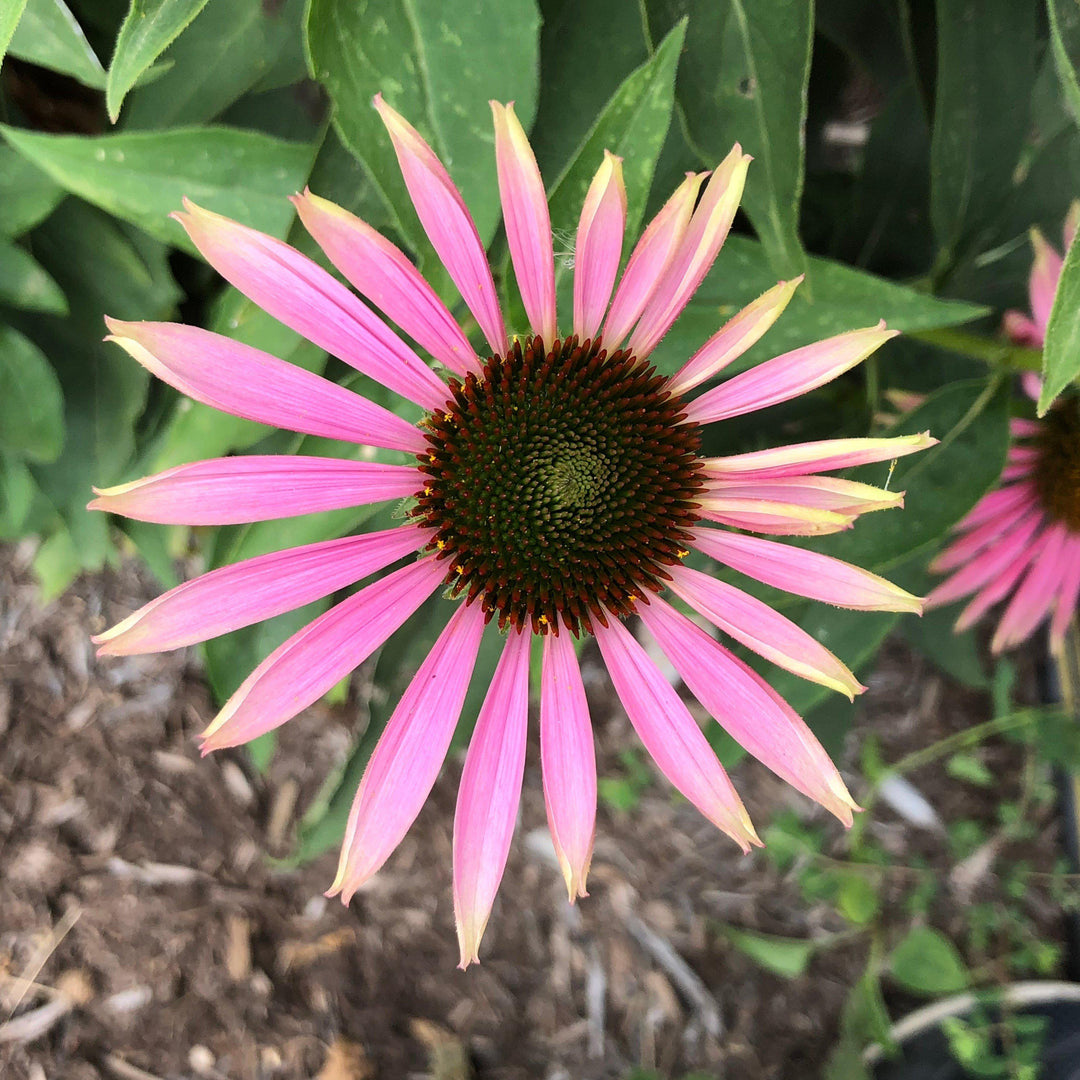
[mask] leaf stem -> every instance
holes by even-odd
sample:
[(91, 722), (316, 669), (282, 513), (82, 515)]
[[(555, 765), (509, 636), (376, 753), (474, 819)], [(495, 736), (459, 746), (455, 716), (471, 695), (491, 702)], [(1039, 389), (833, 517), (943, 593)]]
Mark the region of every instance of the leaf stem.
[(1017, 371), (1042, 371), (1042, 350), (1028, 348), (970, 333), (966, 331), (948, 327), (933, 329), (909, 331), (906, 336), (986, 363), (994, 367)]

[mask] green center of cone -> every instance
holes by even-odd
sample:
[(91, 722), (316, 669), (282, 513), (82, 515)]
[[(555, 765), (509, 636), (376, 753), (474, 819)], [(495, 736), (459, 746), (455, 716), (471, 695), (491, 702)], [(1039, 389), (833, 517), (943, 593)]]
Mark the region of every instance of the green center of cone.
[(656, 591), (687, 544), (701, 486), (698, 425), (686, 423), (681, 400), (671, 396), (653, 367), (620, 349), (609, 356), (599, 340), (584, 350), (573, 337), (545, 351), (538, 337), (516, 343), (506, 356), (489, 358), (480, 374), (450, 383), (451, 401), (426, 421), (429, 450), (419, 465), (428, 478), (413, 515), (437, 532), (432, 546), (448, 564), (447, 580), (454, 592), (478, 601), (498, 622), (545, 632), (561, 617), (576, 634), (605, 608), (620, 616), (628, 615), (644, 589)]

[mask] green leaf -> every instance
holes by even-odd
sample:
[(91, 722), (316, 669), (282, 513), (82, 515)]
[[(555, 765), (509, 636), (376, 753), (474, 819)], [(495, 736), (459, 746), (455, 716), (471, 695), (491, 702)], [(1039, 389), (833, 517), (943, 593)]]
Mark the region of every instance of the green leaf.
[(39, 494), (31, 473), (19, 455), (0, 453), (0, 539), (13, 540), (32, 530), (32, 526), (27, 527), (33, 506)]
[(63, 293), (49, 275), (23, 247), (0, 240), (0, 302), (22, 309), (62, 315), (67, 314), (67, 304)]
[(39, 584), (41, 604), (46, 604), (60, 595), (72, 582), (84, 565), (71, 534), (62, 527), (44, 541), (34, 557), (33, 570)]
[(538, 78), (538, 14), (534, 0), (374, 0), (362, 5), (352, 0), (312, 0), (305, 31), (310, 70), (326, 89), (334, 103), (334, 122), (345, 145), (361, 160), (391, 211), (399, 231), (416, 252), (427, 249), (383, 124), (371, 105), (373, 96), (379, 92), (427, 138), (458, 184), (485, 246), (492, 239), (500, 216), (489, 99), (516, 102), (516, 111), (527, 130), (535, 113)]
[(1077, 71), (1080, 66), (1080, 7), (1075, 0), (1047, 0), (1046, 4), (1049, 16), (1053, 57), (1064, 97), (1075, 120), (1080, 124), (1080, 78)]
[(28, 0), (9, 0), (0, 11), (0, 63), (6, 53), (13, 35), (26, 6)]
[(765, 969), (784, 978), (793, 979), (804, 974), (812, 957), (817, 950), (827, 944), (808, 940), (791, 938), (749, 931), (729, 926), (720, 926), (719, 931), (730, 943)]
[(1057, 397), (1080, 373), (1080, 244), (1074, 236), (1064, 261), (1047, 327), (1043, 355), (1043, 383), (1038, 404), (1038, 415), (1043, 416)]
[(892, 976), (907, 989), (918, 994), (933, 995), (959, 992), (970, 984), (970, 974), (955, 946), (938, 931), (928, 927), (916, 927), (894, 948), (888, 961)]
[[(261, 0), (230, 0), (226, 3), (212, 3), (205, 7), (182, 35), (174, 41), (164, 56), (173, 66), (159, 78), (132, 91), (127, 102), (125, 121), (129, 129), (167, 128), (210, 121), (257, 84), (292, 43), (298, 46), (302, 31), (303, 0), (291, 0), (271, 4)], [(304, 74), (302, 60), (298, 77)]]
[(95, 137), (43, 135), (0, 125), (8, 142), (64, 188), (169, 244), (195, 252), (183, 229), (168, 217), (187, 196), (200, 205), (277, 236), (283, 236), (293, 218), (293, 209), (286, 197), (304, 186), (314, 154), (312, 146), (280, 141), (257, 133), (223, 128), (176, 129), (165, 133), (118, 134)]
[[(884, 317), (889, 326), (907, 332), (965, 323), (988, 313), (986, 308), (952, 300), (944, 300), (830, 260), (815, 257), (808, 260), (807, 283), (797, 291), (787, 308), (763, 339), (724, 372), (731, 375), (766, 358), (843, 331), (872, 325)], [(729, 236), (714, 265), (686, 309), (649, 359), (662, 374), (673, 374), (736, 311), (776, 284), (776, 277), (762, 245), (743, 236)]]
[(106, 81), (106, 100), (107, 110), (113, 123), (117, 121), (123, 100), (139, 78), (168, 46), (191, 22), (206, 4), (208, 0), (131, 0), (131, 5), (118, 34)]
[(863, 873), (851, 872), (840, 877), (836, 900), (837, 908), (844, 917), (857, 925), (862, 926), (870, 922), (879, 911), (880, 901), (875, 883)]
[(813, 6), (802, 0), (773, 0), (769, 5), (737, 0), (655, 0), (647, 5), (652, 28), (666, 31), (681, 14), (690, 15), (685, 54), (679, 68), (677, 95), (685, 117), (686, 132), (706, 167), (713, 168), (738, 140), (755, 159), (748, 178), (743, 203), (778, 275), (793, 276), (803, 271), (806, 260), (798, 236), (799, 208), (803, 185), (804, 132), (813, 28)]
[(863, 1051), (872, 1043), (880, 1043), (889, 1053), (895, 1046), (891, 1033), (891, 1022), (884, 1002), (875, 959), (872, 954), (870, 963), (850, 991), (845, 1001), (840, 1020), (840, 1038), (830, 1055), (823, 1074), (826, 1080), (872, 1080), (872, 1074), (863, 1059)]
[(64, 196), (64, 191), (35, 166), (10, 148), (0, 146), (0, 236), (12, 237), (19, 236), (48, 216)]
[(1013, 0), (937, 0), (938, 74), (931, 151), (931, 215), (937, 242), (943, 250), (942, 260), (949, 263), (977, 229), (993, 218), (1011, 189), (1012, 179), (1028, 129), (1029, 106), (1035, 75), (1037, 4), (1017, 3)]
[[(529, 139), (544, 177), (557, 177), (588, 134), (593, 123), (627, 76), (650, 58), (651, 51), (640, 17), (628, 18), (626, 0), (544, 0), (540, 52), (541, 74), (536, 120)], [(581, 78), (582, 71), (588, 71), (588, 79)], [(597, 42), (603, 40), (603, 48), (597, 48)]]
[[(32, 342), (12, 328), (0, 326), (0, 450), (15, 452), (37, 461), (52, 461), (59, 455), (64, 442), (63, 395), (60, 385), (46, 357)], [(0, 251), (0, 266), (5, 255)]]
[(97, 89), (104, 88), (106, 76), (100, 61), (89, 44), (79, 24), (63, 0), (29, 0), (11, 38), (8, 50), (11, 55), (71, 76), (87, 86)]
[[(553, 233), (557, 238), (574, 237), (587, 190), (606, 150), (623, 157), (623, 170), (628, 203), (626, 233), (628, 240), (636, 237), (657, 162), (670, 124), (674, 98), (675, 73), (687, 26), (683, 19), (668, 33), (652, 57), (628, 76), (613, 95), (562, 173), (549, 188), (549, 204)], [(556, 251), (558, 269), (563, 271), (567, 268)]]

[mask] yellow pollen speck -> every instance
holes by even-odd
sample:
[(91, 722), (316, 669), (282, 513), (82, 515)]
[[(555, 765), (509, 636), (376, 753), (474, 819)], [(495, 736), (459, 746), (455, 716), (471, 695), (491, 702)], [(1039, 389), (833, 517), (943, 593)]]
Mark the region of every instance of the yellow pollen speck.
[(462, 565), (458, 564), (455, 568), (456, 572), (460, 575), (465, 575), (465, 569)]
[(435, 463), (436, 461), (436, 455), (433, 453), (429, 453), (429, 462), (431, 463)]
[(689, 550), (679, 549), (676, 553), (677, 557), (681, 559), (686, 557), (690, 554)]
[(440, 539), (436, 539), (436, 546), (440, 551), (445, 549), (446, 545), (445, 541)]
[(628, 596), (628, 600), (630, 601), (634, 601), (638, 600), (638, 598), (637, 594), (630, 593)]
[(538, 620), (541, 624), (546, 625), (550, 622), (545, 615), (540, 615)]
[(430, 486), (426, 486), (423, 490), (425, 496), (431, 496), (433, 490)]

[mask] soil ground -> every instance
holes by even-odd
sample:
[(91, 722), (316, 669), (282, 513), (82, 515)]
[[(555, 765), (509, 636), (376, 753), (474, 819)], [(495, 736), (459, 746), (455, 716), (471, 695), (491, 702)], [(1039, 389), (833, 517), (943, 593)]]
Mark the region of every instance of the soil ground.
[[(478, 967), (458, 971), (450, 882), (451, 823), (461, 760), (450, 761), (419, 820), (385, 870), (346, 908), (321, 896), (334, 874), (335, 852), (297, 870), (275, 869), (266, 856), (287, 853), (298, 817), (355, 737), (355, 709), (315, 706), (285, 728), (269, 774), (256, 774), (242, 750), (199, 759), (193, 738), (214, 712), (194, 652), (98, 662), (87, 638), (158, 591), (134, 565), (83, 579), (57, 602), (39, 605), (24, 548), (0, 548), (0, 1070), (4, 1080), (273, 1080), (435, 1077), (439, 1080), (625, 1080), (641, 1067), (664, 1077), (791, 1078), (816, 1077), (836, 1037), (842, 1003), (866, 960), (861, 936), (816, 955), (805, 975), (789, 980), (767, 973), (726, 942), (720, 924), (809, 939), (849, 928), (830, 904), (805, 900), (796, 875), (759, 854), (745, 857), (657, 780), (625, 812), (601, 806), (589, 898), (570, 908), (546, 838), (537, 751), (531, 745), (519, 829)], [(888, 644), (860, 704), (845, 770), (860, 795), (851, 767), (859, 742), (876, 732), (887, 761), (989, 717), (989, 701), (950, 682), (897, 643)], [(899, 867), (920, 859), (948, 885), (933, 918), (949, 934), (962, 929), (964, 903), (985, 881), (957, 877), (942, 833), (914, 827), (879, 802), (867, 827)], [(1016, 797), (1024, 752), (1015, 742), (993, 742), (982, 749), (999, 784), (990, 792), (959, 783), (935, 765), (912, 776), (943, 820), (974, 819), (994, 828), (999, 802)], [(736, 769), (734, 779), (760, 830), (784, 810), (826, 832), (828, 853), (843, 855), (843, 828), (749, 760)], [(620, 755), (635, 741), (595, 658), (585, 657), (602, 773), (622, 770)], [(1052, 809), (1045, 809), (1022, 855), (1035, 871), (1049, 871), (1057, 856)], [(1059, 915), (1047, 897), (1034, 893), (1025, 901), (1045, 938), (1061, 941)], [(897, 894), (887, 873), (881, 890), (887, 906)], [(898, 995), (888, 1001), (896, 1014), (914, 1002)], [(975, 876), (993, 879), (992, 859)]]

